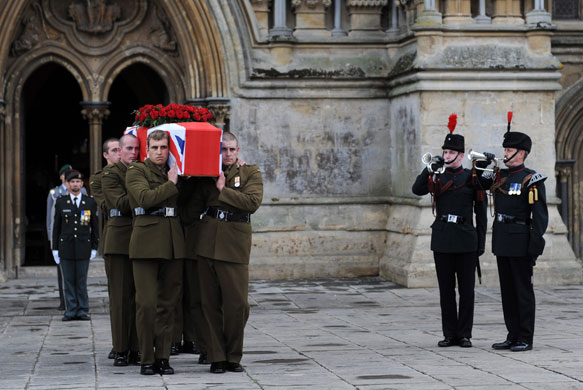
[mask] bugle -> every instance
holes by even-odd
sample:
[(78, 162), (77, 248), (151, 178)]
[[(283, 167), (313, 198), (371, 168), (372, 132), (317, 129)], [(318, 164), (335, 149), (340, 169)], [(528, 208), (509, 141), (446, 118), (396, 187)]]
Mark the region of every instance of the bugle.
[[(485, 154), (474, 151), (470, 149), (467, 156), (469, 160), (473, 162), (482, 161), (493, 161), (495, 165), (495, 167), (498, 167), (498, 164), (505, 161), (505, 158), (498, 158), (494, 157), (494, 159), (489, 159)], [(491, 172), (495, 170), (491, 168), (483, 168), (476, 166), (475, 167), (476, 169), (484, 171), (489, 171)]]
[(437, 164), (439, 167), (435, 172), (436, 173), (442, 174), (445, 170), (445, 166), (443, 158), (440, 156), (433, 156), (428, 152), (423, 155), (421, 160), (424, 165), (426, 165), (427, 169), (428, 169), (429, 173), (434, 173), (432, 166), (433, 164)]

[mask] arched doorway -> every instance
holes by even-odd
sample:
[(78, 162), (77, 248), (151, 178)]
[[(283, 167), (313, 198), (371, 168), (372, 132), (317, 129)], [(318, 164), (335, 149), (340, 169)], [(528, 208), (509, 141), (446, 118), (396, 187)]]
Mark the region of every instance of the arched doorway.
[(25, 81), (22, 91), (22, 145), (24, 145), (24, 189), (23, 193), (25, 214), (25, 265), (49, 265), (53, 263), (45, 227), (48, 191), (60, 183), (58, 172), (62, 165), (69, 164), (83, 173), (86, 178), (89, 172), (88, 125), (81, 115), (82, 94), (76, 79), (63, 67), (55, 63), (47, 63), (35, 70)]
[(165, 84), (156, 71), (144, 64), (136, 63), (129, 66), (119, 73), (113, 82), (108, 95), (108, 101), (111, 103), (109, 107), (110, 114), (108, 118), (104, 121), (102, 133), (102, 140), (112, 137), (119, 138), (125, 128), (133, 123), (134, 119), (130, 112), (146, 104), (165, 104), (169, 103), (169, 94)]
[(583, 83), (579, 83), (570, 88), (556, 103), (556, 127), (557, 131), (556, 138), (557, 168), (558, 194), (562, 201), (562, 216), (568, 227), (568, 237), (575, 254), (580, 260), (583, 256), (583, 209), (582, 205), (583, 199), (583, 131), (583, 101), (581, 97), (583, 93)]

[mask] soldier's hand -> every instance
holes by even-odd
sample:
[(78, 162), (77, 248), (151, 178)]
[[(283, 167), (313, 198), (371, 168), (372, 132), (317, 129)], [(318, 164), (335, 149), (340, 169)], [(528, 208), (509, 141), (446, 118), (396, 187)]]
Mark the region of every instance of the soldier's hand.
[(224, 188), (226, 180), (226, 179), (223, 172), (221, 171), (219, 175), (215, 180), (216, 180), (216, 187), (220, 192)]
[(94, 259), (95, 257), (96, 259), (97, 254), (97, 250), (93, 249), (91, 251), (90, 260)]
[(52, 250), (52, 254), (55, 262), (56, 264), (60, 264), (60, 258), (58, 252), (58, 250)]
[(485, 152), (483, 153), (484, 155), (488, 159), (488, 163), (489, 163), (494, 160), (496, 159), (494, 158), (496, 158), (494, 154), (489, 152)]
[(168, 180), (171, 181), (175, 184), (177, 184), (178, 180), (178, 173), (176, 163), (174, 163), (171, 168), (168, 172)]

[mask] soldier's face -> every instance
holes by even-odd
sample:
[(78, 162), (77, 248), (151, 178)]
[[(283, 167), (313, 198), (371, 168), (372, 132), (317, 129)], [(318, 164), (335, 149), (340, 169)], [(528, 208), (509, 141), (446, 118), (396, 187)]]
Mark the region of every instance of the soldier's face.
[(120, 159), (120, 150), (121, 152), (120, 146), (118, 141), (110, 141), (108, 144), (108, 151), (102, 155), (104, 156), (104, 157), (108, 163), (109, 164), (113, 164), (117, 163)]
[(69, 180), (68, 183), (69, 191), (74, 194), (76, 194), (80, 193), (83, 182), (81, 179), (71, 179), (73, 180)]
[(150, 160), (157, 165), (164, 166), (167, 162), (169, 153), (168, 140), (164, 139), (158, 140), (150, 139), (148, 150), (148, 155)]
[(223, 165), (229, 166), (236, 162), (238, 157), (239, 149), (235, 140), (229, 141), (223, 141), (221, 150), (222, 156), (222, 161)]
[(517, 149), (515, 148), (505, 148), (504, 151), (504, 155), (505, 159), (512, 157), (516, 152), (516, 155), (510, 160), (509, 161), (505, 161), (504, 164), (509, 168), (518, 166), (523, 164), (524, 163), (525, 155), (525, 151), (521, 150), (517, 153)]
[(455, 168), (453, 169), (460, 167), (462, 164), (464, 154), (457, 151), (448, 149), (444, 149), (443, 152), (443, 157), (446, 162), (445, 166), (449, 168)]
[(139, 152), (139, 142), (137, 138), (132, 137), (128, 137), (124, 139), (123, 146), (121, 150), (121, 160), (126, 166), (137, 160)]

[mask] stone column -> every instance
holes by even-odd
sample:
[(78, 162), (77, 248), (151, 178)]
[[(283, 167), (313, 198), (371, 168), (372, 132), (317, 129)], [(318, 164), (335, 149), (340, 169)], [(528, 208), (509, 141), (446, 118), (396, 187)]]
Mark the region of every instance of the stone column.
[(571, 230), (569, 222), (573, 218), (570, 218), (569, 205), (570, 201), (568, 195), (569, 195), (568, 186), (568, 181), (571, 175), (572, 171), (573, 164), (575, 163), (575, 160), (557, 160), (556, 165), (555, 172), (559, 179), (560, 186), (561, 208), (561, 214), (563, 222), (569, 227), (569, 231), (571, 234)]
[(442, 14), (436, 10), (435, 0), (424, 0), (424, 7), (417, 18), (416, 23), (418, 26), (423, 27), (435, 25), (442, 25)]
[(390, 25), (386, 32), (390, 34), (397, 34), (400, 32), (399, 23), (399, 8), (397, 4), (398, 2), (394, 0), (391, 3), (390, 21)]
[(89, 124), (90, 156), (90, 174), (93, 174), (102, 167), (101, 158), (102, 160), (102, 128), (103, 120), (108, 116), (110, 112), (108, 109), (110, 102), (82, 102), (81, 104), (83, 108), (81, 112), (84, 118), (88, 120)]
[(471, 4), (470, 0), (445, 0), (445, 14), (443, 20), (443, 24), (461, 24), (474, 23), (474, 21), (471, 17)]
[(521, 4), (520, 0), (493, 0), (493, 18), (492, 23), (497, 24), (523, 24), (524, 20), (521, 13)]
[(251, 3), (254, 10), (259, 32), (261, 37), (267, 36), (269, 32), (268, 25), (269, 27), (269, 6), (272, 0), (251, 0)]
[(486, 8), (485, 1), (487, 0), (479, 0), (479, 14), (475, 19), (476, 23), (481, 24), (487, 24), (491, 23), (491, 19), (490, 17), (486, 15)]
[(219, 128), (223, 129), (225, 131), (229, 131), (230, 109), (230, 100), (223, 98), (207, 98), (208, 106), (209, 111), (213, 114), (214, 120), (214, 125)]
[[(9, 206), (7, 201), (8, 193), (6, 177), (8, 168), (5, 160), (6, 158), (6, 141), (5, 126), (4, 122), (6, 113), (5, 110), (5, 101), (0, 98), (0, 184), (0, 208), (3, 210), (9, 210)], [(4, 271), (10, 270), (12, 265), (10, 261), (12, 256), (8, 256), (8, 246), (12, 241), (8, 234), (7, 227), (11, 225), (6, 211), (5, 212), (0, 213), (0, 282), (4, 281)]]
[(545, 10), (544, 5), (544, 0), (534, 0), (534, 7), (531, 11), (526, 14), (526, 23), (532, 25), (537, 25), (541, 26), (541, 24), (550, 26), (552, 22), (551, 14)]
[(286, 0), (274, 0), (274, 25), (270, 32), (270, 38), (274, 40), (293, 40), (292, 31), (287, 25), (286, 17), (287, 11)]
[(296, 38), (313, 37), (330, 37), (330, 32), (326, 30), (325, 21), (325, 16), (326, 10), (331, 4), (333, 0), (292, 0), (291, 4), (296, 15), (296, 25), (294, 35)]
[(333, 0), (335, 1), (334, 6), (334, 27), (332, 31), (332, 36), (346, 36), (347, 34), (346, 30), (342, 28), (342, 0)]
[(349, 36), (362, 37), (384, 37), (385, 33), (381, 28), (381, 16), (382, 8), (388, 4), (388, 0), (347, 0), (347, 4), (350, 22)]

